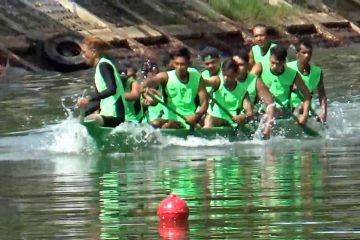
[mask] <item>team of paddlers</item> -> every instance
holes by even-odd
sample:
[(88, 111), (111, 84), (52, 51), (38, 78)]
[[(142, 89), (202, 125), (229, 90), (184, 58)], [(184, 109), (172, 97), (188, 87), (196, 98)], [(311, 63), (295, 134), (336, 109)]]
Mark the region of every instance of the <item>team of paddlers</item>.
[[(327, 100), (324, 87), (322, 70), (317, 66), (310, 63), (313, 47), (309, 40), (302, 39), (295, 45), (296, 53), (296, 61), (287, 62), (287, 49), (270, 41), (267, 35), (267, 27), (263, 25), (256, 25), (253, 29), (253, 40), (254, 44), (251, 49), (245, 48), (238, 50), (230, 57), (223, 60), (216, 49), (209, 47), (202, 50), (200, 56), (206, 70), (201, 72), (191, 65), (191, 54), (187, 48), (180, 48), (171, 53), (166, 71), (161, 71), (156, 63), (147, 60), (142, 67), (143, 79), (136, 79), (136, 69), (130, 67), (126, 69), (121, 68), (107, 54), (108, 44), (100, 39), (92, 37), (85, 38), (82, 45), (82, 54), (87, 63), (95, 67), (95, 94), (78, 99), (78, 106), (86, 109), (86, 118), (94, 120), (102, 126), (115, 127), (124, 122), (129, 121), (137, 123), (146, 122), (157, 128), (187, 128), (197, 126), (208, 128), (219, 126), (236, 126), (261, 116), (264, 122), (262, 132), (265, 139), (269, 138), (274, 119), (296, 114), (298, 125), (305, 126), (308, 118), (312, 115), (322, 122), (326, 122), (327, 108)], [(318, 91), (320, 109), (318, 109), (312, 97)]]

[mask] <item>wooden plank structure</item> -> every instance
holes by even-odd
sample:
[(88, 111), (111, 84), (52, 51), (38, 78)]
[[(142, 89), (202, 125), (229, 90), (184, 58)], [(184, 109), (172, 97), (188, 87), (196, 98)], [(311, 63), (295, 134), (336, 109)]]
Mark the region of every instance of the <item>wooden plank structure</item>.
[[(111, 43), (118, 49), (119, 55), (124, 58), (156, 58), (165, 52), (181, 46), (189, 47), (193, 54), (197, 55), (200, 48), (208, 45), (213, 46), (224, 52), (230, 52), (244, 43), (251, 44), (251, 33), (245, 23), (237, 22), (213, 10), (205, 1), (199, 0), (154, 0), (150, 2), (145, 0), (133, 1), (98, 0), (21, 0), (17, 1), (9, 1), (0, 8), (0, 24), (4, 23), (8, 29), (2, 34), (0, 28), (0, 39), (1, 49), (23, 66), (34, 71), (38, 71), (39, 56), (33, 58), (32, 65), (21, 56), (31, 56), (35, 52), (41, 51), (39, 44), (54, 34), (68, 32), (75, 32), (84, 36), (95, 35)], [(328, 46), (351, 42), (360, 42), (360, 29), (358, 23), (335, 14), (315, 13), (305, 14), (300, 18), (294, 18), (285, 24), (274, 29), (278, 41), (292, 41), (300, 36), (309, 35), (316, 43), (324, 41)], [(351, 0), (359, 5), (359, 1)]]

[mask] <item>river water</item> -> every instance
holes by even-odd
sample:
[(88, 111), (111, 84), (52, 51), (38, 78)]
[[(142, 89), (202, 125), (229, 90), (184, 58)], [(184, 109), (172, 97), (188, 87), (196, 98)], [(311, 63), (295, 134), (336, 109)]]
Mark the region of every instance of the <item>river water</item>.
[[(0, 100), (2, 112), (0, 122), (0, 239), (327, 239), (360, 239), (360, 121), (360, 47), (355, 45), (344, 48), (316, 50), (314, 60), (325, 71), (325, 82), (329, 100), (329, 116), (326, 137), (318, 139), (286, 139), (280, 136), (264, 142), (256, 141), (230, 143), (225, 139), (209, 140), (194, 138), (186, 140), (168, 139), (161, 145), (150, 148), (138, 148), (130, 153), (113, 152), (105, 154), (97, 151), (81, 125), (62, 108), (61, 98), (66, 106), (73, 106), (73, 100), (92, 84), (91, 71), (85, 71), (69, 74), (48, 73), (3, 79), (0, 83)], [(159, 223), (156, 213), (157, 207), (170, 191), (186, 200), (190, 210), (189, 221), (176, 226), (169, 226)]]

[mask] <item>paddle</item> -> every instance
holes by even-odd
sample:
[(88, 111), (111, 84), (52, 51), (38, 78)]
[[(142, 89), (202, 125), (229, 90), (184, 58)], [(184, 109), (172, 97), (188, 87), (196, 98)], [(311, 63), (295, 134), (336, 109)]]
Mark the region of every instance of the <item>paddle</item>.
[[(237, 124), (237, 127), (234, 129), (237, 130), (241, 127), (245, 128), (245, 124), (244, 123), (240, 124), (236, 122), (233, 118), (233, 115), (227, 110), (229, 109), (227, 109), (214, 98), (212, 94), (209, 94), (210, 99), (216, 104), (217, 104), (222, 111), (236, 124)], [(249, 138), (251, 136), (250, 131), (250, 129), (245, 129), (249, 131), (248, 132), (244, 134), (247, 134)]]
[[(173, 113), (181, 118), (186, 122), (187, 122), (187, 119), (181, 114), (171, 107), (169, 106), (163, 101), (155, 94), (149, 93), (150, 92), (146, 93), (151, 97), (155, 99), (156, 99), (156, 101), (165, 107), (170, 111), (173, 112)], [(192, 131), (196, 125), (195, 126), (191, 124), (189, 124), (191, 128)]]
[(328, 127), (327, 123), (324, 121), (322, 121), (322, 119), (320, 117), (312, 107), (310, 107), (310, 111), (312, 115), (314, 115), (317, 121), (321, 123), (323, 127), (327, 129)]
[[(311, 114), (315, 116), (317, 120), (318, 121), (326, 128), (328, 128), (327, 124), (325, 123), (327, 122), (322, 121), (322, 120), (318, 114), (316, 112), (311, 106), (310, 104), (310, 110)], [(296, 91), (295, 92), (295, 93), (299, 99), (301, 99), (303, 102), (303, 97), (300, 92)]]
[(312, 136), (320, 136), (320, 134), (316, 131), (306, 126), (306, 124), (303, 126), (300, 125), (298, 121), (298, 117), (283, 104), (277, 98), (273, 97), (276, 103), (280, 105), (285, 112), (295, 120), (300, 127), (302, 127), (305, 133)]

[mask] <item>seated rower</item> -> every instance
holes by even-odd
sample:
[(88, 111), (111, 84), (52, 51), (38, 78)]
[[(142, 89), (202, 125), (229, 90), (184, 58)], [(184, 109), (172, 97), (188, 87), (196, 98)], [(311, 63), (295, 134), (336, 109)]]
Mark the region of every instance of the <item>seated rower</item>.
[(120, 76), (115, 65), (109, 58), (106, 53), (110, 46), (110, 45), (101, 39), (96, 37), (88, 37), (83, 40), (81, 47), (82, 51), (82, 55), (86, 63), (94, 67), (95, 67), (95, 87), (96, 93), (90, 96), (79, 99), (77, 104), (81, 108), (85, 108), (85, 115), (89, 115), (85, 118), (96, 121), (99, 125), (109, 127), (115, 127), (125, 121), (125, 114), (126, 104), (124, 87)]
[[(144, 114), (143, 121), (141, 122), (145, 122), (150, 123), (153, 127), (157, 128), (161, 127), (162, 119), (160, 119), (164, 116), (166, 109), (164, 106), (155, 101), (149, 96), (145, 94), (143, 94), (142, 102), (144, 109)], [(154, 62), (147, 60), (143, 65), (141, 70), (144, 77), (144, 81), (149, 78), (153, 77), (160, 72), (159, 69), (158, 65)], [(163, 86), (159, 85), (154, 93), (155, 94), (159, 95), (159, 99), (160, 97), (162, 101), (163, 100), (162, 96), (163, 92)], [(143, 81), (142, 84), (144, 83)]]
[(172, 53), (174, 70), (159, 73), (144, 83), (144, 87), (151, 87), (156, 88), (160, 85), (164, 86), (164, 101), (168, 110), (161, 125), (162, 128), (188, 128), (196, 125), (206, 111), (208, 106), (208, 96), (200, 73), (193, 68), (189, 68), (190, 64), (190, 51), (186, 48), (181, 48)]
[(294, 88), (301, 92), (304, 98), (303, 107), (303, 113), (298, 116), (298, 123), (301, 125), (305, 125), (307, 121), (309, 113), (310, 103), (311, 96), (309, 91), (298, 73), (294, 70), (286, 66), (287, 50), (281, 46), (278, 45), (270, 50), (270, 56), (269, 65), (258, 65), (257, 73), (260, 75), (264, 83), (268, 88), (274, 99), (276, 106), (276, 112), (275, 110), (276, 117), (284, 117), (292, 114), (291, 112), (290, 95)]
[(263, 102), (266, 106), (265, 112), (266, 118), (265, 125), (263, 131), (264, 138), (267, 139), (270, 137), (271, 124), (274, 118), (275, 108), (274, 102), (271, 94), (268, 89), (263, 82), (261, 78), (249, 72), (249, 57), (248, 53), (245, 48), (235, 52), (233, 56), (233, 60), (237, 63), (238, 67), (238, 78), (237, 76), (238, 81), (242, 81), (246, 78), (251, 78), (252, 80), (247, 90), (248, 94), (249, 94), (249, 98), (253, 107), (254, 111), (258, 108), (255, 106), (260, 106)]
[(125, 119), (127, 122), (140, 123), (138, 122), (142, 119), (143, 113), (143, 108), (140, 100), (141, 94), (141, 87), (139, 83), (137, 82), (135, 69), (134, 67), (130, 67), (126, 69), (120, 69), (121, 74), (120, 74), (123, 81), (123, 85), (125, 86), (125, 92), (126, 110), (126, 114)]
[[(214, 76), (204, 81), (207, 86), (211, 86), (214, 90), (213, 95), (213, 105), (211, 111), (205, 116), (204, 128), (210, 128), (216, 126), (231, 126), (235, 127), (239, 124), (243, 123), (253, 115), (252, 107), (247, 93), (247, 89), (255, 76), (245, 76), (237, 82), (238, 70), (238, 66), (233, 59), (226, 59), (222, 65), (222, 79), (218, 76)], [(244, 114), (239, 114), (243, 108), (246, 113)]]
[(252, 28), (253, 40), (254, 44), (251, 49), (249, 53), (249, 67), (251, 70), (253, 66), (258, 63), (264, 65), (268, 65), (270, 56), (270, 49), (271, 49), (276, 46), (276, 44), (271, 42), (269, 38), (269, 33), (268, 35), (269, 30), (268, 27), (262, 24), (257, 24)]
[[(200, 53), (202, 61), (206, 68), (201, 74), (203, 79), (208, 79), (213, 76), (218, 76), (222, 77), (221, 68), (221, 63), (220, 56), (218, 52), (215, 48), (207, 47), (209, 48), (206, 48)], [(206, 89), (209, 94), (211, 91), (211, 86), (206, 86)]]
[[(321, 122), (326, 122), (327, 114), (327, 99), (323, 79), (323, 74), (320, 67), (310, 63), (312, 55), (313, 50), (312, 43), (308, 40), (303, 39), (298, 42), (295, 46), (297, 60), (287, 63), (287, 66), (297, 71), (300, 75), (312, 96), (316, 90), (318, 92), (321, 111), (318, 117)], [(300, 113), (303, 112), (303, 97), (300, 92), (296, 90), (296, 91), (291, 94), (291, 103), (293, 108), (295, 108), (295, 111)], [(314, 115), (318, 115), (314, 111), (315, 105), (314, 101), (310, 110)]]

